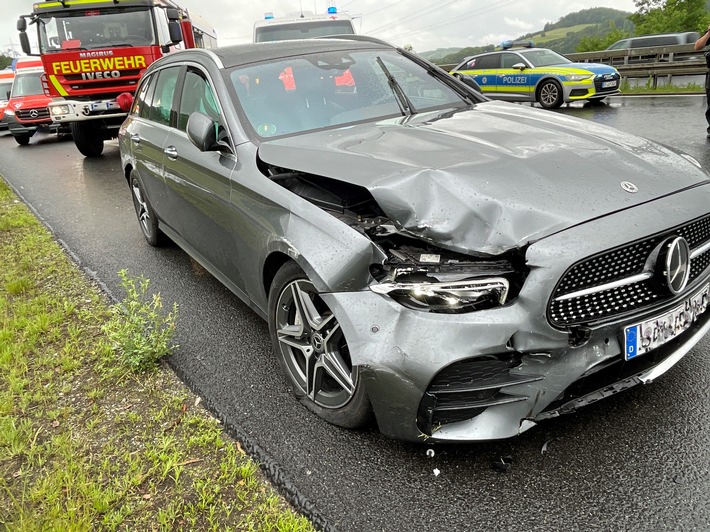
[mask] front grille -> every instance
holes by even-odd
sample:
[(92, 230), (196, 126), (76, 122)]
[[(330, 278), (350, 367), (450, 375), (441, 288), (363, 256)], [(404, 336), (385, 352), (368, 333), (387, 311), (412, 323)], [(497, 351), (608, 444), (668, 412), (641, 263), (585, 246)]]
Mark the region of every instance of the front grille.
[[(596, 76), (594, 80), (595, 91), (598, 93), (610, 92), (614, 92), (619, 89), (620, 75), (617, 73), (610, 76)], [(614, 81), (618, 82), (612, 87), (603, 88), (602, 86), (603, 82)]]
[(431, 435), (433, 430), (438, 426), (474, 418), (488, 407), (527, 400), (529, 397), (506, 393), (505, 388), (512, 386), (542, 380), (540, 376), (511, 374), (510, 369), (519, 363), (519, 356), (502, 355), (498, 357), (492, 356), (465, 360), (450, 365), (437, 374), (430, 384), (420, 406), (417, 420), (419, 428), (424, 434)]
[(16, 111), (17, 119), (24, 120), (39, 120), (51, 118), (48, 107), (42, 107), (44, 108), (25, 109), (21, 109)]
[[(646, 263), (653, 251), (668, 238), (674, 235), (685, 237), (691, 250), (696, 250), (710, 241), (710, 215), (695, 221), (665, 232), (586, 259), (572, 266), (563, 276), (553, 294), (548, 307), (548, 319), (554, 325), (560, 327), (583, 325), (626, 315), (655, 304), (660, 304), (674, 297), (659, 288), (657, 281), (650, 278), (588, 294), (560, 300), (562, 296), (625, 280), (644, 273)], [(710, 249), (692, 258), (689, 284), (703, 275), (710, 264)]]

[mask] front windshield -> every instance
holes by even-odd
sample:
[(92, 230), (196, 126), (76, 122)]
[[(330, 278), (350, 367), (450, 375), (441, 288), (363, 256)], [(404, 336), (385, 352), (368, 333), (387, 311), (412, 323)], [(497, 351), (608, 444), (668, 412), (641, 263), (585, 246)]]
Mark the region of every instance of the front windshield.
[(532, 50), (519, 53), (526, 58), (534, 67), (541, 67), (571, 63), (571, 61), (565, 57), (551, 50), (539, 49), (541, 50)]
[(41, 78), (43, 72), (39, 71), (34, 73), (20, 74), (16, 75), (12, 87), (11, 96), (12, 98), (28, 96), (40, 95), (44, 94)]
[(0, 82), (0, 101), (7, 100), (9, 99), (12, 86), (12, 81), (8, 81), (10, 82)]
[[(333, 126), (340, 126), (363, 121), (447, 108), (462, 108), (468, 104), (449, 85), (434, 77), (423, 67), (392, 50), (370, 50), (353, 52), (340, 51), (301, 56), (236, 68), (229, 73), (243, 111), (255, 132), (262, 137), (280, 136)], [(388, 73), (392, 75), (393, 81), (388, 79)]]
[(62, 50), (108, 48), (115, 46), (147, 46), (156, 42), (150, 9), (144, 8), (116, 8), (109, 10), (85, 10), (74, 12), (57, 14), (53, 16), (49, 14), (41, 15), (39, 21), (40, 48), (43, 53)]

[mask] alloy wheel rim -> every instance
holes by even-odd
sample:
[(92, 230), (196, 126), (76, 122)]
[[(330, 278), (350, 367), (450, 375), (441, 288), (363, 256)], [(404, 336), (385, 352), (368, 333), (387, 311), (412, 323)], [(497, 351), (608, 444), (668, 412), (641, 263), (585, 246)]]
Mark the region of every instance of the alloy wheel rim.
[(558, 92), (557, 88), (554, 84), (550, 83), (542, 87), (541, 92), (541, 97), (543, 101), (544, 101), (546, 105), (552, 105), (556, 100), (558, 96)]
[(276, 332), (280, 349), (287, 370), (300, 391), (320, 407), (331, 409), (339, 408), (347, 404), (355, 393), (356, 379), (353, 375), (349, 352), (342, 330), (334, 315), (320, 297), (311, 283), (302, 279), (291, 282), (281, 291), (276, 307)]
[(150, 218), (146, 202), (144, 200), (139, 186), (135, 184), (132, 187), (135, 209), (140, 223), (143, 230), (146, 235), (150, 235), (150, 227), (149, 229)]

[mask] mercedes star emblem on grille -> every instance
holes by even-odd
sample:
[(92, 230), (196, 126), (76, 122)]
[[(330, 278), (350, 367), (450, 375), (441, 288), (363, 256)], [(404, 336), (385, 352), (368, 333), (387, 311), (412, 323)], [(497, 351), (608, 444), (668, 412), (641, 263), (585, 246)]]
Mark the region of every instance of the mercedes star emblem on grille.
[(635, 193), (639, 191), (638, 187), (634, 184), (630, 182), (626, 181), (622, 181), (620, 184), (621, 188), (625, 191), (631, 193)]
[(657, 265), (657, 275), (663, 285), (674, 295), (680, 293), (686, 286), (691, 272), (690, 263), (690, 250), (687, 241), (682, 237), (671, 237), (662, 244)]
[(29, 111), (29, 116), (32, 118), (37, 118), (39, 115), (38, 111), (35, 109), (33, 109)]

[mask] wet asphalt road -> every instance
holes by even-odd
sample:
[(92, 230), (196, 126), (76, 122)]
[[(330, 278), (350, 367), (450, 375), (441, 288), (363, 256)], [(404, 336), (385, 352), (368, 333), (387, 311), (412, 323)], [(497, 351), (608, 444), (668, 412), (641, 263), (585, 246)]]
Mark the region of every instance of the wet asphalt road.
[[(171, 360), (177, 371), (262, 463), (285, 494), (322, 527), (345, 531), (456, 530), (710, 530), (710, 339), (705, 339), (674, 368), (652, 385), (636, 388), (568, 416), (544, 423), (513, 440), (474, 445), (434, 446), (435, 456), (428, 459), (425, 445), (404, 444), (386, 439), (375, 432), (350, 432), (325, 424), (298, 405), (288, 392), (270, 351), (266, 324), (176, 247), (156, 250), (145, 244), (135, 219), (128, 188), (121, 175), (117, 144), (110, 143), (101, 159), (83, 159), (71, 141), (37, 135), (28, 147), (19, 147), (7, 133), (0, 133), (0, 171), (73, 253), (80, 266), (96, 277), (114, 297), (122, 297), (117, 271), (125, 267), (132, 275), (145, 274), (167, 302), (179, 302), (178, 350)], [(666, 143), (690, 153), (710, 169), (710, 143), (705, 137), (703, 97), (658, 98), (616, 98), (604, 106), (563, 108), (559, 112), (604, 123)], [(513, 458), (513, 465), (504, 475), (493, 470), (490, 464), (506, 454)]]

